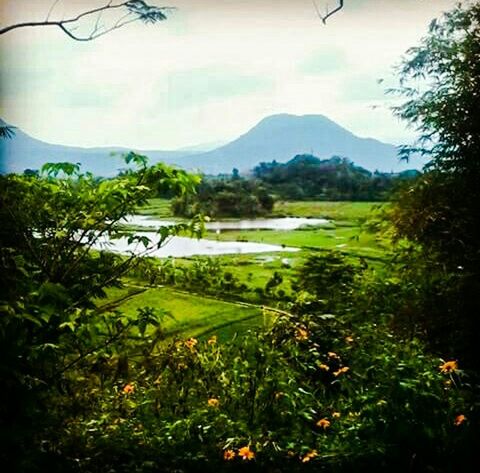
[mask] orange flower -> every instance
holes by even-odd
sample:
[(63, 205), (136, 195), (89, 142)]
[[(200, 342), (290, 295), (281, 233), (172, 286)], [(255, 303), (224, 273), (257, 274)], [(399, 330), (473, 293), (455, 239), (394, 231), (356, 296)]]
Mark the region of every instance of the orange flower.
[(315, 450), (311, 450), (311, 451), (304, 455), (302, 459), (300, 460), (304, 463), (306, 463), (317, 456), (318, 456), (318, 452)]
[(329, 426), (330, 428), (331, 423), (328, 419), (324, 418), (322, 418), (316, 423), (317, 427), (323, 428), (325, 431)]
[(333, 418), (337, 419), (341, 417), (341, 413), (337, 411), (335, 412), (333, 412), (332, 415)]
[(238, 455), (244, 460), (251, 460), (255, 457), (255, 453), (251, 450), (249, 446), (245, 446), (241, 448), (240, 448), (238, 452)]
[(296, 340), (300, 341), (304, 341), (308, 339), (309, 333), (306, 329), (302, 328), (297, 328), (296, 334), (295, 336)]
[(329, 358), (335, 359), (339, 359), (339, 356), (334, 352), (329, 352), (327, 353)]
[(198, 344), (198, 340), (194, 338), (191, 338), (185, 341), (185, 346), (186, 346), (191, 350), (193, 350), (196, 345)]
[(467, 417), (465, 415), (461, 414), (455, 417), (454, 424), (455, 426), (459, 426), (467, 420)]
[(123, 391), (126, 394), (131, 394), (135, 389), (134, 385), (130, 383), (129, 383), (124, 386)]
[(448, 361), (439, 366), (440, 371), (443, 373), (449, 373), (454, 372), (458, 369), (458, 365), (457, 361)]
[(223, 456), (224, 460), (231, 461), (229, 460), (233, 460), (236, 455), (236, 454), (233, 450), (229, 449), (227, 450), (225, 450)]
[(323, 363), (322, 363), (318, 365), (320, 369), (325, 371), (329, 371), (330, 367), (327, 365)]
[(210, 345), (213, 345), (217, 343), (217, 337), (218, 336), (214, 335), (210, 338), (209, 338), (207, 343)]
[(335, 377), (337, 377), (342, 374), (347, 372), (351, 369), (348, 367), (343, 367), (333, 373)]
[(207, 402), (209, 407), (213, 407), (215, 408), (219, 406), (219, 400), (215, 398), (209, 398)]

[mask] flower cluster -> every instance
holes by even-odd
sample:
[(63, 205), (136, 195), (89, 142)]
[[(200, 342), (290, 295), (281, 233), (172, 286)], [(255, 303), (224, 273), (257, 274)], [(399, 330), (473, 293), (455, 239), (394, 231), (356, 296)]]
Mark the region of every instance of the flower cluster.
[(255, 456), (255, 451), (251, 450), (249, 446), (245, 446), (238, 449), (238, 453), (234, 451), (236, 450), (230, 449), (228, 449), (224, 451), (223, 456), (224, 460), (228, 461), (232, 460), (237, 456), (241, 458), (246, 461), (254, 460)]

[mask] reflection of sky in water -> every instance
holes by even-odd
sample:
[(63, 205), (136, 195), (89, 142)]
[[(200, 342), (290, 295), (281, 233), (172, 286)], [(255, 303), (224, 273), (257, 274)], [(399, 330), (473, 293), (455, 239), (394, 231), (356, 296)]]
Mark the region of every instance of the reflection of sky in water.
[[(173, 237), (160, 248), (148, 252), (148, 256), (165, 257), (184, 257), (196, 255), (211, 255), (232, 254), (255, 253), (285, 251), (292, 252), (299, 251), (299, 249), (277, 245), (249, 242), (241, 242), (215, 241), (203, 239), (196, 239), (184, 237)], [(143, 254), (145, 249), (143, 245), (136, 243), (128, 245), (127, 238), (123, 238), (110, 242), (96, 245), (96, 249), (102, 249), (127, 254), (133, 253), (138, 254)], [(136, 232), (136, 235), (143, 236), (147, 236), (153, 243), (158, 242), (158, 235), (151, 232)]]
[[(253, 230), (257, 229), (274, 230), (293, 230), (305, 225), (323, 225), (329, 223), (327, 219), (291, 217), (284, 218), (254, 219), (246, 219), (235, 221), (212, 221), (205, 224), (207, 230)], [(167, 220), (152, 219), (146, 216), (138, 215), (133, 215), (126, 218), (126, 223), (131, 225), (157, 228), (161, 226), (171, 225), (175, 222)]]

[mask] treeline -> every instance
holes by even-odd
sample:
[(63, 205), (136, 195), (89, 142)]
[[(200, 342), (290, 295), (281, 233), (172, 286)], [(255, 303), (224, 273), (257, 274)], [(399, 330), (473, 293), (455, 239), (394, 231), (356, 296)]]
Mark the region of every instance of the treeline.
[(417, 170), (411, 170), (400, 173), (389, 173), (371, 172), (356, 165), (346, 158), (336, 157), (322, 160), (312, 155), (298, 155), (286, 163), (279, 163), (275, 161), (268, 163), (263, 162), (254, 168), (251, 175), (247, 177), (241, 177), (236, 169), (229, 175), (206, 176), (198, 186), (196, 194), (185, 194), (173, 200), (172, 209), (175, 215), (187, 217), (202, 213), (215, 218), (224, 217), (257, 217), (269, 214), (272, 210), (276, 199), (289, 200), (323, 200), (338, 201), (342, 200), (361, 201), (383, 201), (388, 199), (391, 192), (403, 182), (411, 180), (421, 174)]
[(262, 182), (268, 188), (270, 192), (282, 199), (293, 200), (343, 200), (376, 201), (386, 200), (391, 192), (400, 182), (421, 174), (417, 171), (413, 170), (400, 173), (381, 173), (377, 171), (373, 173), (356, 165), (346, 158), (335, 156), (329, 159), (322, 160), (312, 155), (298, 155), (286, 163), (279, 163), (275, 161), (268, 163), (263, 162), (254, 168), (253, 173), (254, 177)]
[(172, 207), (174, 214), (189, 217), (201, 213), (214, 217), (256, 217), (268, 214), (273, 208), (274, 200), (263, 184), (257, 180), (240, 178), (236, 172), (232, 177), (204, 178), (197, 188), (196, 194), (185, 194), (173, 200)]

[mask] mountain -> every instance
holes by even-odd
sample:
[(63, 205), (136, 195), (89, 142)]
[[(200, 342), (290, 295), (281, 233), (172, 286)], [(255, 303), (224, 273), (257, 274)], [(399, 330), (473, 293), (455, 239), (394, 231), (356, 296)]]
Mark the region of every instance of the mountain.
[(383, 143), (375, 139), (359, 137), (322, 115), (310, 115), (298, 116), (286, 114), (280, 114), (267, 117), (237, 139), (212, 151), (181, 158), (177, 163), (187, 169), (197, 168), (207, 173), (213, 174), (231, 172), (234, 167), (246, 172), (260, 162), (276, 161), (285, 162), (298, 154), (313, 154), (321, 158), (328, 158), (334, 155), (345, 156), (358, 165), (372, 171), (377, 170), (387, 172), (404, 170), (412, 167), (412, 163), (400, 163), (397, 156), (397, 148), (390, 144)]
[[(248, 171), (261, 162), (273, 161), (286, 162), (294, 156), (304, 154), (313, 154), (323, 159), (329, 158), (334, 155), (347, 157), (357, 165), (372, 171), (396, 172), (421, 166), (421, 162), (417, 166), (398, 162), (396, 147), (370, 138), (360, 138), (323, 115), (310, 115), (298, 116), (286, 114), (268, 116), (243, 135), (229, 143), (207, 152), (201, 152), (185, 149), (173, 151), (143, 150), (134, 150), (149, 157), (151, 163), (162, 161), (188, 169), (196, 169), (209, 174), (230, 173), (234, 167), (242, 171)], [(17, 128), (15, 136), (11, 139), (0, 139), (0, 172), (22, 172), (27, 168), (38, 169), (46, 162), (68, 161), (82, 164), (82, 169), (101, 176), (113, 176), (125, 164), (117, 157), (111, 156), (111, 152), (124, 152), (132, 150), (118, 147), (86, 148), (50, 144), (31, 137)]]
[[(118, 147), (106, 147), (86, 148), (52, 144), (47, 143), (31, 137), (18, 128), (14, 128), (15, 135), (9, 139), (0, 139), (0, 173), (11, 172), (22, 172), (26, 169), (39, 169), (47, 162), (66, 162), (81, 163), (83, 171), (89, 171), (97, 175), (108, 177), (116, 175), (119, 169), (126, 167), (125, 163), (117, 156), (112, 156), (112, 153), (124, 153), (133, 150), (149, 157), (152, 164), (161, 161), (171, 163), (188, 154), (188, 151), (137, 150)], [(0, 126), (4, 126), (6, 122), (0, 121)]]

